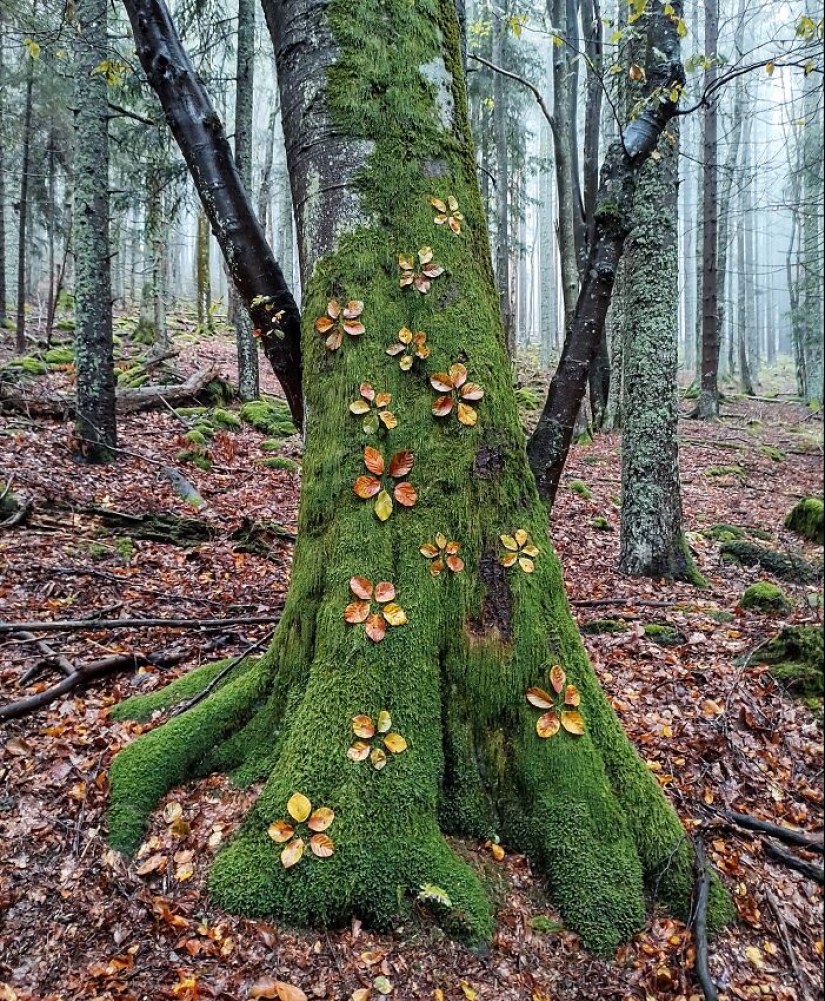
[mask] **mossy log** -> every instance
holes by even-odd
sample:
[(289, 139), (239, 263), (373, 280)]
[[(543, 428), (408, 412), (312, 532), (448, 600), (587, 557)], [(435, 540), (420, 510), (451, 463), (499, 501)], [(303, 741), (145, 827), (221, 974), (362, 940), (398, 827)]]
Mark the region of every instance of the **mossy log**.
[[(299, 227), (305, 278), (303, 338), (307, 434), (298, 534), (289, 596), (272, 644), (262, 659), (242, 665), (193, 709), (142, 735), (117, 755), (111, 769), (110, 843), (133, 852), (144, 835), (149, 814), (167, 790), (195, 776), (226, 770), (242, 783), (266, 780), (253, 810), (212, 867), (209, 890), (217, 903), (231, 911), (306, 925), (340, 924), (355, 915), (386, 929), (415, 897), (431, 903), (448, 930), (477, 944), (493, 932), (493, 908), (478, 875), (449, 846), (444, 834), (500, 839), (510, 850), (525, 852), (543, 874), (566, 923), (593, 949), (608, 953), (645, 923), (647, 891), (685, 919), (690, 909), (693, 851), (672, 805), (625, 735), (588, 661), (565, 598), (560, 564), (547, 538), (547, 514), (529, 467), (505, 349), (467, 115), (459, 32), (453, 0), (310, 0), (298, 24), (289, 4), (265, 4), (276, 39), (284, 107), (324, 106), (323, 138), (293, 134), (287, 149), (306, 151), (293, 176)], [(333, 854), (321, 859), (308, 850), (289, 868), (269, 831), (296, 792), (333, 811)], [(352, 488), (364, 471), (365, 444), (385, 457), (409, 450), (417, 503), (396, 506), (385, 522)], [(540, 738), (526, 689), (548, 685), (548, 668), (559, 663), (580, 693), (584, 732)], [(393, 583), (403, 614), (378, 642), (345, 616), (354, 577)], [(407, 746), (379, 769), (351, 758), (355, 717), (385, 711)], [(468, 404), (478, 417), (434, 416), (430, 376), (461, 362), (485, 394)], [(328, 351), (314, 324), (332, 302), (362, 301), (365, 332)], [(350, 408), (364, 382), (390, 394), (398, 426), (367, 436)], [(427, 291), (399, 285), (399, 253), (413, 256), (427, 245), (443, 270)], [(404, 370), (386, 350), (402, 327), (426, 331), (432, 354)], [(433, 576), (420, 546), (437, 542), (437, 532), (458, 543), (465, 569)], [(503, 536), (524, 530), (539, 552), (531, 564), (502, 565)], [(460, 233), (434, 223), (433, 196), (460, 205)], [(732, 915), (725, 892), (713, 882), (710, 921), (716, 928)], [(319, 127), (315, 113), (287, 123), (286, 129)], [(215, 676), (204, 670), (190, 691)], [(136, 701), (119, 714), (143, 712)]]
[(791, 691), (800, 697), (823, 698), (823, 631), (821, 626), (794, 625), (783, 628), (775, 638), (759, 650), (758, 659), (760, 663), (771, 665), (771, 674)]
[(817, 582), (822, 574), (822, 566), (817, 566), (795, 555), (783, 553), (745, 541), (728, 541), (721, 545), (720, 552), (724, 561), (737, 563), (746, 566), (759, 566), (762, 570), (783, 581), (799, 584), (812, 584)]
[[(221, 526), (197, 519), (165, 513), (157, 513), (136, 515), (95, 507), (86, 510), (99, 518), (106, 527), (116, 534), (127, 534), (132, 538), (150, 540), (185, 547), (196, 546), (220, 537), (226, 534)], [(245, 516), (239, 525), (229, 535), (237, 551), (253, 553), (264, 556), (269, 555), (273, 542), (277, 539), (294, 541), (296, 535), (277, 522), (256, 522)]]

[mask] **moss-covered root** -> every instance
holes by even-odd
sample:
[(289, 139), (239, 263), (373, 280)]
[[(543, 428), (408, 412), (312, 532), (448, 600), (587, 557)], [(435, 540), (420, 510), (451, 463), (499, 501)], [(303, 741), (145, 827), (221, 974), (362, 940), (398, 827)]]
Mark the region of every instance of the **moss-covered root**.
[(823, 629), (819, 626), (799, 626), (784, 627), (777, 636), (759, 651), (758, 658), (760, 662), (771, 665), (771, 674), (797, 696), (810, 698), (822, 698), (825, 687), (823, 679)]
[(805, 497), (794, 506), (785, 519), (786, 528), (806, 539), (822, 546), (825, 541), (824, 510), (823, 499), (815, 497)]
[[(185, 713), (168, 721), (164, 726), (142, 735), (118, 754), (112, 764), (109, 775), (111, 790), (109, 821), (109, 841), (115, 849), (129, 853), (135, 851), (141, 842), (150, 813), (168, 790), (191, 776), (209, 752), (243, 725), (261, 701), (268, 679), (264, 664), (260, 663), (240, 677), (231, 681)], [(141, 711), (146, 709), (146, 702), (133, 708)], [(199, 683), (205, 676), (199, 672)], [(179, 687), (176, 695), (184, 694)]]
[(745, 541), (730, 541), (722, 544), (720, 551), (724, 561), (737, 563), (747, 566), (757, 565), (778, 579), (793, 583), (804, 584), (817, 583), (822, 573), (822, 568), (791, 554), (785, 554)]

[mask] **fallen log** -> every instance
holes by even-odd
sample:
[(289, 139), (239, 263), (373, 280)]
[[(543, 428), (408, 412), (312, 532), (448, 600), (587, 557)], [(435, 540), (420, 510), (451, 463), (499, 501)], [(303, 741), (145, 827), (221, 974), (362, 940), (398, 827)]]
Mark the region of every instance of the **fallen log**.
[(280, 616), (280, 612), (267, 616), (247, 616), (197, 619), (129, 618), (101, 620), (82, 619), (76, 620), (56, 620), (13, 622), (0, 622), (0, 634), (23, 632), (100, 631), (124, 628), (154, 628), (161, 627), (183, 629), (218, 629), (226, 626), (244, 624), (269, 624), (277, 622)]
[(763, 846), (767, 855), (779, 862), (799, 872), (807, 878), (821, 886), (825, 884), (825, 871), (823, 867), (800, 858), (793, 853), (766, 839), (762, 839)]
[[(162, 409), (168, 404), (180, 404), (191, 401), (198, 402), (200, 395), (211, 382), (220, 378), (219, 372), (213, 368), (200, 370), (178, 385), (147, 385), (136, 388), (118, 390), (116, 394), (116, 408), (119, 413), (131, 413), (151, 409)], [(72, 397), (60, 395), (30, 395), (11, 387), (8, 383), (0, 382), (0, 408), (34, 417), (65, 419), (74, 415), (76, 402)]]
[(745, 814), (731, 811), (720, 813), (721, 818), (738, 827), (771, 836), (782, 842), (822, 854), (825, 850), (825, 844), (822, 834), (815, 835), (785, 827)]
[(704, 843), (700, 835), (694, 838), (696, 875), (697, 880), (694, 930), (695, 950), (695, 972), (706, 1001), (718, 1001), (718, 991), (710, 973), (708, 960), (709, 954), (707, 924), (707, 909), (709, 900), (710, 884)]

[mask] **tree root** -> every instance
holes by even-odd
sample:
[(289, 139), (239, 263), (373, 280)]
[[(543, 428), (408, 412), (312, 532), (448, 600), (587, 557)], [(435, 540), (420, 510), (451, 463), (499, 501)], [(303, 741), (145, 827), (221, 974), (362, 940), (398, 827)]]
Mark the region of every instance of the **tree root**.
[(241, 616), (222, 618), (186, 619), (142, 618), (128, 618), (104, 620), (85, 619), (73, 620), (4, 622), (0, 621), (0, 634), (21, 632), (102, 631), (125, 628), (133, 629), (148, 628), (205, 629), (220, 629), (226, 626), (246, 624), (269, 624), (278, 622), (279, 613), (268, 616)]
[(704, 844), (700, 835), (694, 839), (697, 881), (694, 930), (696, 956), (695, 963), (695, 972), (706, 1001), (718, 1001), (718, 992), (709, 971), (708, 958), (708, 932), (707, 917), (710, 889), (710, 881)]
[(768, 835), (782, 842), (822, 854), (825, 850), (825, 843), (822, 835), (813, 835), (791, 829), (745, 814), (734, 812), (724, 812), (719, 815), (726, 821), (738, 827)]
[(825, 871), (823, 867), (802, 859), (793, 853), (786, 850), (766, 839), (761, 840), (766, 854), (785, 865), (799, 872), (809, 879), (821, 885), (825, 885)]

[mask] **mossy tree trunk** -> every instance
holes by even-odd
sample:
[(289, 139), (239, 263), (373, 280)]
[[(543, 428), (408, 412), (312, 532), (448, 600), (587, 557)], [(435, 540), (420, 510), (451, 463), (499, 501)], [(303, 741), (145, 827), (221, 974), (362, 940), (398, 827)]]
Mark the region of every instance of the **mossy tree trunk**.
[[(241, 781), (267, 780), (245, 825), (213, 864), (210, 887), (215, 900), (232, 911), (308, 924), (342, 922), (354, 913), (382, 927), (427, 883), (444, 891), (439, 915), (456, 932), (478, 942), (492, 932), (492, 907), (476, 874), (447, 846), (445, 832), (480, 838), (498, 835), (510, 849), (525, 851), (544, 872), (564, 919), (591, 947), (608, 952), (644, 922), (646, 885), (681, 916), (688, 912), (692, 881), (690, 842), (654, 778), (628, 742), (589, 664), (565, 599), (560, 565), (546, 538), (547, 512), (536, 491), (519, 426), (469, 131), (458, 26), (453, 0), (309, 0), (299, 8), (287, 0), (267, 0), (264, 7), (275, 46), (303, 273), (306, 438), (301, 505), (291, 588), (273, 644), (261, 661), (247, 663), (198, 705), (132, 743), (112, 766), (111, 840), (122, 849), (137, 847), (148, 813), (167, 789), (193, 775), (228, 769)], [(328, 830), (335, 852), (322, 860), (311, 852), (287, 869), (267, 828), (288, 817), (286, 804), (297, 791), (336, 814)], [(388, 456), (409, 449), (417, 504), (396, 507), (384, 523), (352, 489), (364, 469), (365, 444)], [(585, 733), (539, 738), (527, 688), (548, 685), (548, 668), (559, 663), (580, 692)], [(343, 616), (353, 577), (392, 582), (407, 619), (376, 643)], [(408, 745), (380, 770), (347, 756), (354, 740), (353, 717), (383, 711)], [(430, 376), (461, 362), (485, 394), (464, 404), (476, 410), (476, 425), (434, 415)], [(362, 301), (364, 331), (330, 352), (313, 326), (332, 302)], [(349, 408), (364, 381), (391, 395), (397, 426), (370, 436)], [(399, 286), (399, 257), (429, 246), (443, 271), (426, 293)], [(438, 532), (459, 543), (465, 569), (433, 576), (419, 547), (435, 541)], [(405, 371), (386, 351), (404, 326), (426, 332), (431, 354)], [(525, 531), (538, 549), (532, 573), (503, 565), (501, 535)], [(456, 198), (463, 218), (459, 235), (435, 223), (431, 198)], [(137, 714), (181, 696), (179, 690), (127, 704), (120, 714)], [(181, 682), (190, 693), (215, 675), (210, 668)], [(714, 917), (726, 914), (725, 896), (716, 890)]]
[(73, 227), (74, 231), (76, 320), (75, 349), (77, 408), (75, 424), (75, 453), (88, 462), (105, 463), (114, 459), (116, 440), (115, 380), (114, 374), (109, 226), (109, 205), (108, 98), (105, 74), (96, 69), (107, 57), (107, 0), (78, 0), (75, 9), (74, 49), (76, 82), (76, 128)]
[[(6, 211), (5, 207), (6, 199), (6, 161), (4, 144), (0, 141), (0, 330), (4, 327), (7, 321), (6, 300), (7, 293), (6, 256)], [(5, 73), (3, 12), (0, 8), (0, 135), (4, 135), (5, 99)]]
[(212, 297), (211, 282), (210, 237), (209, 221), (203, 209), (199, 208), (197, 214), (195, 260), (196, 299), (198, 328), (205, 331), (212, 331)]

